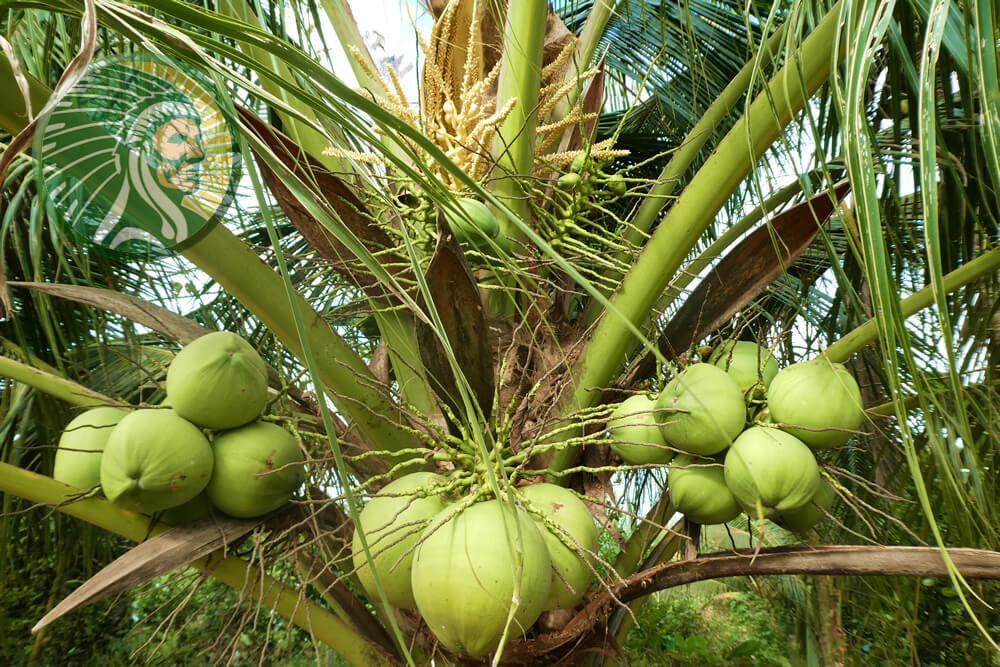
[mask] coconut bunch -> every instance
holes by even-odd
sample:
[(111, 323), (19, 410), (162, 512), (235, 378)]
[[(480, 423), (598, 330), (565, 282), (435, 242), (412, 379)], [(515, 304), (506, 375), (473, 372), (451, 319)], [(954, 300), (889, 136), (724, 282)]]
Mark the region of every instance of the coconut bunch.
[(99, 486), (108, 500), (129, 510), (149, 514), (160, 512), (167, 523), (179, 523), (203, 517), (214, 507), (231, 516), (245, 518), (264, 515), (286, 504), (304, 479), (303, 458), (293, 434), (277, 425), (260, 420), (267, 401), (267, 366), (251, 345), (235, 334), (220, 331), (196, 339), (177, 354), (168, 369), (165, 406), (128, 411), (112, 407), (97, 407), (79, 415), (63, 429), (55, 459), (53, 478), (84, 490)]
[(416, 608), (439, 641), (455, 653), (482, 657), (497, 650), (504, 635), (512, 638), (524, 635), (543, 611), (576, 607), (591, 583), (597, 540), (596, 524), (586, 506), (573, 491), (544, 482), (512, 490), (499, 499), (480, 487), (467, 485), (469, 474), (461, 472), (447, 478), (432, 472), (416, 472), (400, 477), (372, 496), (359, 515), (352, 551), (356, 575), (372, 601), (381, 600), (380, 588), (390, 606), (406, 609)]
[(674, 508), (698, 524), (724, 523), (744, 512), (769, 519), (794, 532), (804, 532), (818, 523), (833, 503), (835, 491), (821, 476), (816, 453), (843, 445), (861, 425), (864, 416), (859, 386), (843, 365), (819, 358), (781, 368), (768, 350), (748, 341), (729, 342), (714, 350), (707, 362), (689, 365), (676, 375), (657, 396), (641, 394), (630, 397), (615, 408), (606, 424), (611, 446), (627, 465), (671, 465), (667, 483)]

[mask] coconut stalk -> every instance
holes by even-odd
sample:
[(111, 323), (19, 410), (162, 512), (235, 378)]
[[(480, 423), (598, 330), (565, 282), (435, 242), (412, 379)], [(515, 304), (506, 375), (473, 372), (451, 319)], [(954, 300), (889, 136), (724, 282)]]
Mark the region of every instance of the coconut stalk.
[[(577, 40), (573, 57), (570, 62), (568, 74), (573, 77), (580, 71), (585, 71), (593, 59), (602, 36), (606, 28), (618, 0), (597, 0), (593, 5), (579, 36)], [(564, 118), (578, 101), (583, 89), (583, 82), (578, 82), (553, 108), (549, 115), (549, 120)]]
[(605, 619), (620, 602), (629, 602), (659, 591), (701, 581), (739, 576), (802, 575), (896, 576), (945, 578), (949, 576), (949, 559), (969, 579), (1000, 580), (1000, 552), (963, 548), (940, 549), (935, 547), (818, 545), (741, 550), (701, 555), (694, 559), (664, 562), (642, 571), (592, 597), (563, 629), (515, 644), (506, 658), (514, 662), (532, 655), (543, 655), (575, 642), (586, 643), (588, 639), (601, 645), (606, 637)]
[(121, 405), (118, 401), (66, 379), (15, 360), (0, 355), (0, 376), (25, 384), (45, 393), (74, 405), (88, 408), (109, 405)]
[[(1000, 269), (1000, 248), (996, 248), (981, 255), (942, 277), (941, 286), (946, 293), (953, 292), (960, 288), (977, 280), (991, 276)], [(879, 338), (879, 324), (876, 319), (872, 319), (853, 330), (828, 347), (821, 355), (832, 361), (842, 363), (866, 346)], [(921, 310), (935, 305), (935, 295), (933, 286), (928, 286), (899, 302), (899, 311), (903, 318), (909, 317)]]

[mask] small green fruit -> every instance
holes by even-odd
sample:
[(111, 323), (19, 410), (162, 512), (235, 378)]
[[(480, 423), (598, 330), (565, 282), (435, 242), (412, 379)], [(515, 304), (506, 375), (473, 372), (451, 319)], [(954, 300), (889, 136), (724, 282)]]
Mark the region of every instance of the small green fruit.
[(766, 389), (779, 371), (777, 362), (768, 349), (750, 341), (727, 341), (713, 352), (710, 362), (728, 372), (737, 382), (744, 393), (757, 384), (762, 384)]
[(636, 394), (626, 399), (613, 411), (608, 420), (607, 427), (611, 447), (628, 465), (667, 464), (676, 453), (667, 447), (656, 418), (657, 400), (644, 394)]
[(121, 409), (110, 407), (97, 407), (82, 413), (69, 422), (61, 435), (55, 457), (53, 472), (53, 478), (59, 481), (81, 489), (89, 489), (100, 484), (100, 471), (102, 454), (112, 430), (128, 413)]
[(836, 497), (836, 493), (829, 483), (822, 479), (811, 501), (799, 509), (781, 513), (771, 518), (774, 522), (789, 531), (803, 534), (816, 525), (826, 517), (826, 512), (831, 508)]
[(711, 461), (687, 455), (678, 455), (674, 460), (668, 475), (668, 485), (670, 498), (675, 510), (684, 514), (687, 519), (696, 523), (708, 525), (725, 523), (737, 517), (741, 512), (740, 506), (726, 484), (722, 461)]
[(696, 363), (686, 368), (666, 385), (659, 398), (657, 418), (665, 441), (673, 447), (696, 455), (709, 456), (725, 450), (744, 427), (748, 415), (743, 393), (736, 381), (722, 369), (707, 363)]
[(627, 184), (621, 173), (616, 173), (609, 176), (606, 183), (608, 190), (615, 196), (620, 197), (626, 194), (627, 190)]
[(585, 551), (582, 559), (579, 551), (564, 543), (563, 539), (577, 543), (582, 549), (596, 552), (598, 533), (593, 517), (586, 506), (572, 491), (558, 485), (547, 483), (538, 483), (521, 488), (520, 493), (530, 505), (570, 535), (557, 535), (536, 516), (536, 523), (545, 540), (553, 568), (550, 594), (544, 605), (544, 610), (565, 609), (574, 607), (579, 604), (591, 582), (594, 557)]
[(129, 413), (115, 426), (108, 439), (101, 461), (100, 479), (104, 493), (111, 502), (137, 512), (152, 513), (182, 505), (196, 496), (205, 488), (213, 472), (212, 448), (198, 427), (168, 409), (142, 409)]
[(412, 608), (416, 606), (411, 581), (411, 573), (415, 544), (431, 519), (445, 509), (445, 502), (439, 497), (432, 495), (419, 496), (415, 493), (444, 480), (441, 476), (430, 472), (418, 472), (406, 475), (384, 487), (368, 503), (359, 515), (359, 521), (372, 556), (374, 574), (364, 554), (359, 533), (355, 533), (352, 546), (353, 560), (359, 581), (372, 600), (379, 600), (375, 579), (376, 573), (389, 603), (398, 608)]
[(793, 364), (781, 370), (770, 384), (767, 400), (772, 420), (785, 430), (815, 449), (833, 448), (844, 444), (860, 427), (864, 418), (861, 393), (856, 381), (842, 364), (830, 362), (822, 358)]
[(582, 179), (579, 173), (570, 172), (559, 177), (556, 184), (558, 189), (570, 191), (576, 189), (580, 184)]
[(303, 456), (292, 433), (273, 423), (257, 421), (242, 427), (218, 434), (213, 441), (214, 459), (214, 472), (205, 490), (209, 499), (216, 508), (233, 517), (248, 518), (264, 515), (286, 504), (304, 480)]
[(166, 386), (170, 404), (179, 415), (201, 427), (216, 430), (232, 429), (252, 421), (260, 415), (267, 401), (267, 367), (254, 348), (239, 336), (228, 332), (215, 332), (196, 339), (179, 352), (168, 368)]
[(433, 520), (416, 552), (412, 570), (412, 587), (418, 610), (436, 637), (450, 650), (475, 656), (484, 656), (496, 650), (507, 623), (509, 611), (514, 608), (508, 636), (514, 638), (523, 636), (538, 618), (549, 596), (552, 578), (551, 563), (545, 541), (528, 513), (496, 500), (478, 503), (458, 512), (456, 505), (446, 509)]
[(759, 426), (754, 426), (743, 432), (735, 441), (726, 454), (725, 463), (725, 480), (728, 487), (739, 503), (752, 517), (756, 516), (756, 502), (760, 500), (766, 518), (803, 507), (812, 499), (820, 482), (819, 469), (812, 451), (797, 438), (779, 429)]
[(495, 238), (499, 233), (500, 229), (498, 219), (485, 204), (472, 198), (463, 197), (454, 200), (460, 211), (446, 210), (445, 217), (457, 240), (461, 243), (468, 243), (477, 248), (488, 247), (485, 238)]
[(578, 174), (584, 171), (584, 170), (590, 157), (585, 153), (580, 152), (569, 165), (569, 171)]

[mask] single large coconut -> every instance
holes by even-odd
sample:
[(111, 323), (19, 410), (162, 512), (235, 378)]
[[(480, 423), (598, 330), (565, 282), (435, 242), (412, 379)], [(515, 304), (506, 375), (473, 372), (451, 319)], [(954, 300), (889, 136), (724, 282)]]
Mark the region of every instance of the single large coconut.
[(710, 362), (728, 372), (737, 382), (744, 394), (758, 383), (767, 389), (773, 379), (780, 371), (776, 360), (768, 349), (750, 341), (727, 341), (713, 352)]
[(166, 386), (169, 403), (179, 415), (202, 427), (217, 430), (231, 429), (251, 422), (261, 414), (267, 401), (267, 366), (250, 344), (237, 335), (227, 332), (215, 332), (196, 339), (178, 353), (168, 368)]
[(769, 518), (777, 514), (801, 508), (813, 498), (820, 481), (819, 469), (812, 451), (797, 438), (779, 429), (760, 426), (755, 426), (744, 431), (735, 441), (726, 454), (725, 463), (725, 480), (728, 487), (741, 506), (752, 516), (756, 516), (756, 506), (758, 499), (763, 507), (764, 516)]
[(697, 363), (686, 368), (667, 384), (660, 396), (657, 404), (661, 433), (668, 444), (680, 450), (696, 455), (709, 456), (725, 450), (744, 427), (747, 417), (747, 409), (742, 391), (734, 378), (719, 367), (705, 363)]
[(687, 519), (696, 523), (709, 525), (725, 523), (737, 517), (742, 511), (739, 504), (726, 484), (722, 461), (701, 459), (688, 455), (680, 455), (675, 458), (668, 474), (669, 495), (675, 510), (684, 514)]
[(264, 515), (284, 505), (304, 481), (303, 456), (294, 437), (288, 431), (273, 423), (259, 421), (218, 434), (213, 441), (215, 468), (205, 492), (213, 505), (231, 517), (248, 518)]
[(196, 496), (205, 488), (213, 473), (213, 455), (209, 442), (198, 427), (168, 409), (141, 409), (126, 415), (111, 432), (101, 459), (100, 479), (104, 494), (114, 503), (134, 511), (152, 513), (182, 505)]
[(772, 420), (785, 430), (815, 449), (832, 448), (844, 444), (861, 426), (864, 416), (860, 390), (856, 381), (842, 364), (834, 363), (822, 358), (793, 364), (781, 370), (771, 383), (767, 400)]
[(379, 600), (375, 579), (376, 573), (390, 604), (399, 608), (412, 608), (416, 606), (411, 581), (414, 546), (431, 519), (444, 510), (446, 504), (440, 496), (425, 493), (444, 478), (432, 472), (418, 472), (406, 475), (384, 487), (368, 502), (359, 515), (359, 521), (372, 557), (373, 570), (364, 553), (359, 532), (355, 532), (352, 546), (353, 560), (360, 582), (372, 600)]
[(100, 471), (102, 454), (113, 429), (128, 413), (121, 409), (110, 407), (97, 407), (80, 414), (70, 421), (61, 434), (54, 460), (53, 478), (59, 481), (81, 489), (89, 489), (100, 484)]
[(545, 540), (553, 568), (550, 594), (544, 605), (544, 610), (574, 608), (582, 599), (591, 582), (598, 535), (593, 517), (579, 497), (566, 488), (551, 483), (540, 483), (524, 487), (519, 490), (522, 497), (528, 500), (532, 508), (556, 525), (548, 526), (538, 517), (534, 517), (537, 525)]
[(612, 413), (607, 422), (607, 431), (611, 448), (629, 465), (656, 464), (667, 464), (676, 453), (667, 447), (656, 418), (657, 399), (649, 397), (645, 394), (635, 394), (619, 404)]
[(545, 541), (529, 514), (493, 499), (458, 511), (457, 505), (447, 508), (433, 520), (416, 552), (412, 569), (412, 586), (418, 610), (436, 637), (450, 650), (475, 656), (484, 656), (496, 650), (507, 625), (509, 612), (513, 609), (508, 638), (522, 637), (539, 616), (549, 596), (552, 578), (551, 563)]
[(836, 493), (829, 483), (821, 479), (817, 489), (811, 501), (799, 509), (784, 512), (772, 517), (773, 521), (790, 532), (804, 533), (816, 525), (826, 517), (826, 513), (831, 508), (836, 497)]

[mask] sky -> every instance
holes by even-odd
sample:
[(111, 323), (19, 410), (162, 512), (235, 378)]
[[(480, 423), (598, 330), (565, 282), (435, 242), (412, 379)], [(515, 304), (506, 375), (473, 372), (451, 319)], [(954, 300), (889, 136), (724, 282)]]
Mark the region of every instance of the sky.
[[(418, 45), (413, 26), (425, 35), (429, 33), (432, 21), (429, 14), (413, 0), (348, 0), (355, 19), (374, 59), (378, 62), (386, 60), (392, 64), (403, 82), (406, 94), (412, 101), (416, 99), (417, 88), (416, 84)], [(346, 82), (355, 85), (356, 81), (342, 49), (334, 47), (329, 54), (333, 64), (333, 71)], [(326, 32), (327, 42), (332, 45), (339, 44), (331, 27)]]

